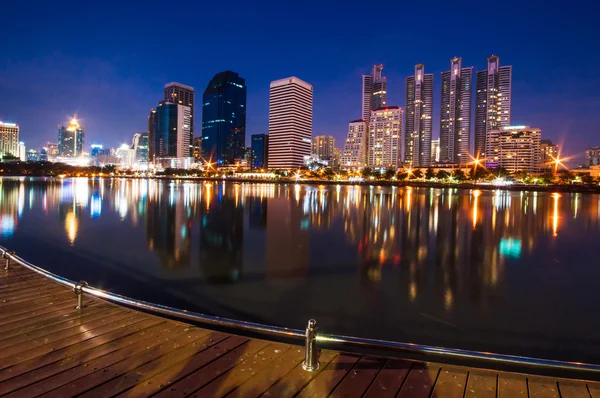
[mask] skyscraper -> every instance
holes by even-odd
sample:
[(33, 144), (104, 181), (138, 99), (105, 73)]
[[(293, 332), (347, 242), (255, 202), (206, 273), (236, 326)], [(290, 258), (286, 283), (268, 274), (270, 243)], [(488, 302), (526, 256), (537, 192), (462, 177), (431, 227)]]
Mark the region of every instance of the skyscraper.
[(450, 71), (442, 72), (441, 106), (440, 113), (440, 161), (457, 164), (464, 164), (469, 162), (470, 142), (471, 103), (472, 93), (472, 77), (473, 67), (462, 68), (462, 58), (455, 57), (450, 62), (451, 66)]
[(487, 133), (486, 144), (486, 164), (488, 168), (502, 167), (506, 169), (510, 172), (522, 171), (535, 172), (539, 171), (541, 154), (540, 146), (541, 140), (541, 130), (538, 128), (531, 128), (528, 126), (507, 126), (492, 130)]
[(190, 145), (193, 139), (194, 127), (193, 129), (194, 121), (194, 100), (195, 92), (194, 88), (180, 83), (172, 82), (165, 85), (164, 90), (164, 101), (182, 105), (190, 107)]
[(412, 167), (429, 167), (431, 163), (432, 118), (433, 98), (433, 74), (425, 74), (423, 64), (417, 64), (415, 67), (415, 75), (407, 78), (406, 91), (406, 113), (404, 161)]
[(202, 153), (206, 160), (210, 159), (220, 165), (233, 164), (244, 157), (245, 141), (246, 113), (246, 89), (245, 80), (236, 73), (228, 70), (215, 75), (209, 83), (203, 95), (202, 118)]
[(335, 140), (333, 136), (325, 135), (314, 136), (312, 143), (312, 155), (317, 159), (326, 161), (331, 162), (333, 159), (335, 144)]
[(18, 157), (19, 130), (19, 125), (12, 123), (6, 123), (0, 121), (0, 156), (9, 155), (13, 156)]
[(65, 157), (77, 157), (82, 156), (84, 145), (84, 127), (79, 124), (75, 115), (67, 127), (58, 125), (58, 141), (59, 155)]
[(159, 102), (156, 112), (156, 119), (153, 134), (154, 161), (164, 167), (177, 168), (187, 168), (190, 155), (190, 145), (191, 111), (191, 107), (169, 102)]
[(311, 156), (312, 132), (312, 119), (313, 89), (311, 85), (295, 77), (291, 77), (271, 82), (270, 87), (269, 120), (269, 134), (268, 167), (274, 169), (298, 168), (304, 166), (304, 156)]
[(498, 56), (491, 55), (488, 59), (488, 65), (486, 70), (477, 72), (476, 79), (476, 103), (475, 126), (475, 136), (474, 155), (477, 157), (485, 157), (486, 141), (486, 134), (490, 131), (509, 126), (511, 117), (511, 96), (512, 66), (506, 66), (500, 67), (500, 61)]
[(369, 167), (380, 168), (397, 168), (401, 158), (401, 131), (403, 110), (397, 106), (388, 106), (379, 108), (371, 112), (368, 137), (367, 164)]
[(155, 148), (154, 144), (155, 140), (156, 118), (156, 110), (152, 108), (148, 117), (148, 162), (152, 164), (155, 160)]
[(343, 167), (350, 168), (361, 168), (366, 166), (367, 136), (368, 127), (366, 121), (362, 119), (349, 122), (349, 128), (347, 138), (345, 143), (341, 162)]
[(387, 78), (382, 76), (383, 65), (373, 65), (372, 75), (363, 75), (362, 104), (362, 117), (368, 124), (371, 111), (385, 106), (387, 102)]
[(255, 134), (251, 136), (251, 149), (253, 154), (251, 168), (267, 168), (268, 149), (268, 145), (269, 137), (267, 134)]

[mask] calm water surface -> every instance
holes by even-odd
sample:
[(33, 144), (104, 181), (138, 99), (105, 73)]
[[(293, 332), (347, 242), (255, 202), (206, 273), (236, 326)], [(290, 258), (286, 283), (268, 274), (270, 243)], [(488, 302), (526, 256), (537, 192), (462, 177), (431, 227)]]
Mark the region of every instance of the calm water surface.
[(50, 180), (22, 178), (0, 181), (0, 243), (32, 262), (74, 280), (87, 280), (90, 284), (133, 297), (180, 308), (275, 325), (303, 328), (307, 319), (316, 318), (323, 332), (563, 359), (600, 362), (600, 319), (597, 301), (600, 289), (600, 196), (594, 195), (448, 189), (217, 183), (114, 179), (78, 179)]

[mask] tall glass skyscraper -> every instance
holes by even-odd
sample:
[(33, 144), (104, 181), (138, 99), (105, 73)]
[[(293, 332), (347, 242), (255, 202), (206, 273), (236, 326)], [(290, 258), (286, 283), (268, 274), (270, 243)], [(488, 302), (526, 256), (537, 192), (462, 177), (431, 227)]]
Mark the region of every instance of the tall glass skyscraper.
[(156, 110), (154, 128), (152, 136), (152, 145), (154, 161), (160, 164), (164, 167), (181, 168), (186, 168), (186, 162), (188, 162), (190, 157), (190, 145), (191, 111), (191, 107), (169, 102), (160, 102)]
[(251, 136), (251, 147), (253, 155), (251, 167), (254, 168), (267, 168), (268, 148), (268, 142), (269, 136), (266, 134), (255, 134)]
[(415, 65), (415, 75), (407, 78), (406, 91), (406, 115), (404, 160), (406, 164), (412, 167), (429, 167), (431, 163), (432, 118), (433, 96), (433, 74), (425, 74), (423, 63)]
[(382, 76), (383, 65), (374, 65), (373, 70), (371, 75), (363, 75), (362, 100), (362, 118), (368, 123), (371, 115), (371, 111), (385, 106), (387, 102), (387, 81), (386, 77)]
[(79, 124), (75, 116), (74, 116), (68, 126), (58, 126), (58, 141), (59, 139), (58, 147), (60, 156), (69, 157), (77, 157), (82, 156), (84, 145), (84, 127)]
[(233, 164), (244, 157), (245, 149), (246, 103), (246, 89), (245, 80), (236, 73), (228, 70), (217, 74), (212, 78), (203, 94), (202, 123), (202, 152), (205, 159), (222, 165)]

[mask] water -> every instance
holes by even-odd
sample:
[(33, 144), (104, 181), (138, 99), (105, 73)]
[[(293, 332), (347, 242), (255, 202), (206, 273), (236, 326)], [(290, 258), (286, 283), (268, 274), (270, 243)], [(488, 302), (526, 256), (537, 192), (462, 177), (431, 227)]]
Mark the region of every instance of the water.
[(175, 307), (268, 324), (303, 328), (308, 318), (316, 318), (322, 332), (561, 359), (600, 362), (600, 323), (597, 303), (600, 275), (600, 199), (598, 195), (416, 188), (218, 183), (114, 179), (4, 179), (0, 183), (0, 243), (32, 262), (64, 276), (125, 295)]

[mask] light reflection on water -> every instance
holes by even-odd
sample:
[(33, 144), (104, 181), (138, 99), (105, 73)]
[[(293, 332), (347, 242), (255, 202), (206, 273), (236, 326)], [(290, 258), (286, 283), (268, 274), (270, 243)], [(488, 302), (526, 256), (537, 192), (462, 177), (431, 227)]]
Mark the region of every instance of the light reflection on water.
[(597, 342), (594, 331), (600, 326), (594, 305), (598, 260), (600, 196), (594, 195), (398, 187), (255, 184), (113, 179), (18, 180), (5, 178), (0, 184), (0, 234), (2, 243), (29, 260), (76, 280), (85, 279), (90, 283), (131, 296), (192, 310), (298, 328), (314, 316), (326, 332), (531, 355), (581, 359), (582, 352), (600, 359), (600, 352), (582, 351), (586, 343)]

